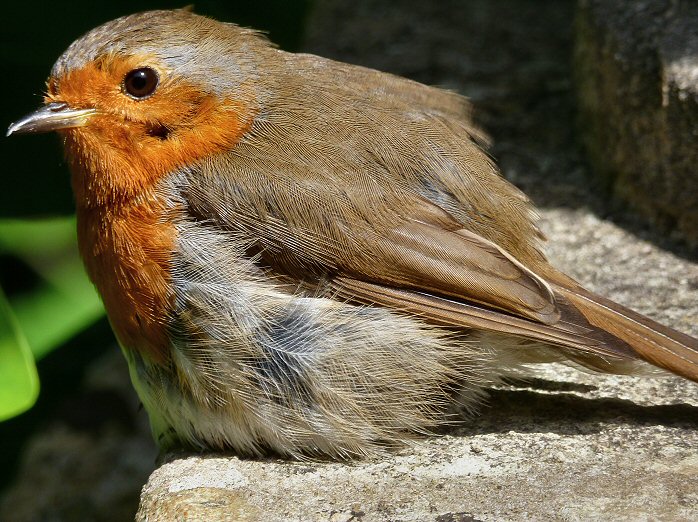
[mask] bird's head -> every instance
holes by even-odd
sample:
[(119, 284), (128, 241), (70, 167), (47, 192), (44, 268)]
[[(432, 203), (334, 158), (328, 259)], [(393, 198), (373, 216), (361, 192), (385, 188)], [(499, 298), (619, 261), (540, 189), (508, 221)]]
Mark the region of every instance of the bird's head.
[(73, 43), (57, 61), (48, 80), (44, 106), (11, 125), (7, 133), (59, 131), (64, 137), (66, 152), (73, 174), (77, 203), (89, 206), (109, 204), (139, 196), (167, 173), (184, 168), (210, 155), (233, 148), (250, 126), (260, 106), (260, 60), (276, 51), (256, 32), (196, 15), (186, 10), (145, 12), (117, 19), (94, 29)]

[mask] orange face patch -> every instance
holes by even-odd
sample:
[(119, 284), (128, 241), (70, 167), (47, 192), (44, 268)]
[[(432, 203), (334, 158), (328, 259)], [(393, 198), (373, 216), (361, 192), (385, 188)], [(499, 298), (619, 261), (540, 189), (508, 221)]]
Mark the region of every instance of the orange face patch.
[[(250, 127), (256, 112), (256, 102), (252, 88), (241, 89), (224, 100), (158, 66), (155, 57), (145, 55), (128, 57), (110, 56), (91, 62), (82, 68), (49, 80), (46, 102), (64, 102), (74, 109), (93, 108), (98, 111), (85, 126), (61, 131), (65, 136), (66, 153), (73, 171), (76, 200), (88, 207), (121, 203), (147, 192), (160, 178), (173, 171), (187, 166), (204, 157), (232, 148)], [(144, 99), (133, 99), (123, 92), (123, 80), (130, 71), (145, 66), (151, 67), (158, 72), (160, 80), (154, 95)]]

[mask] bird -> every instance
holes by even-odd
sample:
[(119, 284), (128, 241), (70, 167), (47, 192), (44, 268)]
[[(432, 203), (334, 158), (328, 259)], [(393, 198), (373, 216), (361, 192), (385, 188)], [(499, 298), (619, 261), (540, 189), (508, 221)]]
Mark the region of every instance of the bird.
[(698, 340), (589, 291), (547, 262), (534, 208), (525, 194), (503, 178), (486, 149), (487, 137), (472, 120), (470, 103), (459, 94), (367, 68), (278, 49), (262, 33), (179, 9), (138, 13), (107, 22), (73, 42), (50, 70), (43, 107), (10, 125), (7, 135), (56, 131), (62, 139), (75, 199), (79, 250), (87, 272), (100, 295), (156, 440), (163, 451), (181, 447), (204, 451), (232, 451), (240, 455), (344, 459), (368, 458), (385, 454), (477, 410), (490, 386), (534, 363), (561, 362), (602, 373), (645, 374), (656, 368), (698, 382)]

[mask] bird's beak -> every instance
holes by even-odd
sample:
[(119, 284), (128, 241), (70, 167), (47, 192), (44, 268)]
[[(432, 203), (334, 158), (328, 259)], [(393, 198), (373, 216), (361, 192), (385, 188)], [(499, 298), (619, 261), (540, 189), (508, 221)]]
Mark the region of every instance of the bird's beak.
[(71, 109), (67, 103), (61, 102), (54, 102), (46, 105), (16, 121), (10, 125), (7, 131), (6, 136), (14, 134), (29, 133), (41, 133), (70, 128), (79, 127), (86, 125), (91, 116), (96, 113), (96, 109)]

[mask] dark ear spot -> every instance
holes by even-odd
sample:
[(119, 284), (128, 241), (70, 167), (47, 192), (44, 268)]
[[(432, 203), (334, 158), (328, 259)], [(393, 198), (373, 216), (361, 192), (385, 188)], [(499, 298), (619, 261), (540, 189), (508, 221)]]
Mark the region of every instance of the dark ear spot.
[(161, 140), (165, 140), (169, 138), (170, 133), (170, 129), (164, 125), (160, 124), (153, 124), (148, 126), (146, 132), (148, 136), (155, 137)]

